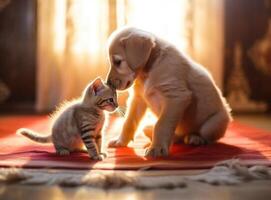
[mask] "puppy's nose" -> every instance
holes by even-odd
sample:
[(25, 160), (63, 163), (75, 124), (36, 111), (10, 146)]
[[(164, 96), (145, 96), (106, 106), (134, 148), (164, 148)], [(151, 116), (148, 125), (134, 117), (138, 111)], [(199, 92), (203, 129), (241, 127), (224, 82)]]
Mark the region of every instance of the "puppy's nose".
[(111, 88), (116, 89), (120, 87), (121, 85), (121, 80), (119, 79), (109, 79), (107, 82), (107, 83)]
[(121, 85), (121, 80), (117, 79), (114, 81), (115, 87), (115, 88), (119, 88)]
[(114, 89), (116, 89), (116, 88), (112, 79), (108, 79), (107, 81), (107, 85)]

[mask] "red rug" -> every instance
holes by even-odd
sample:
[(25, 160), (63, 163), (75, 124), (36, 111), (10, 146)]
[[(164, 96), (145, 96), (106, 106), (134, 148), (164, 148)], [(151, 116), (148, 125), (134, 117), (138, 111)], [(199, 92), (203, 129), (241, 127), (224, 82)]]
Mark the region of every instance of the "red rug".
[[(18, 128), (27, 127), (37, 131), (48, 132), (48, 121), (47, 117), (41, 116), (9, 116), (7, 117), (0, 117), (0, 167), (7, 167), (44, 168), (96, 169), (125, 169), (132, 170), (143, 169), (203, 169), (210, 168), (220, 161), (228, 159), (236, 158), (240, 159), (241, 163), (251, 166), (259, 164), (271, 166), (271, 133), (234, 122), (229, 127), (225, 137), (216, 144), (198, 147), (193, 147), (185, 145), (176, 145), (171, 148), (170, 156), (166, 159), (147, 159), (143, 157), (144, 151), (143, 147), (146, 143), (147, 139), (143, 137), (137, 137), (132, 148), (107, 149), (108, 156), (105, 160), (98, 162), (91, 161), (85, 153), (73, 153), (72, 155), (62, 157), (55, 154), (52, 144), (43, 144), (35, 143), (22, 136), (16, 135), (15, 132)], [(112, 134), (118, 134), (123, 120), (119, 118), (114, 120), (106, 132)], [(112, 136), (106, 134), (106, 141)]]

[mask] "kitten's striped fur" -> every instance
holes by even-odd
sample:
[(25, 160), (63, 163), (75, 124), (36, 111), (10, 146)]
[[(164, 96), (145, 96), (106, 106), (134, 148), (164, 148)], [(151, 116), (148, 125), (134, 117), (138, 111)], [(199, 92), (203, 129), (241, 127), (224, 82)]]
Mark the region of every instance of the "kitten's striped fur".
[(100, 78), (98, 78), (87, 86), (81, 98), (65, 104), (66, 105), (60, 107), (60, 109), (53, 114), (52, 134), (47, 136), (42, 136), (31, 130), (23, 128), (18, 130), (19, 133), (35, 141), (42, 143), (53, 142), (57, 153), (61, 155), (67, 155), (74, 151), (83, 151), (83, 145), (85, 146), (90, 157), (95, 160), (102, 160), (101, 151), (101, 146), (102, 136), (101, 131), (103, 127), (105, 118), (103, 110), (113, 111), (118, 107), (117, 100), (117, 95), (115, 90), (104, 84)]

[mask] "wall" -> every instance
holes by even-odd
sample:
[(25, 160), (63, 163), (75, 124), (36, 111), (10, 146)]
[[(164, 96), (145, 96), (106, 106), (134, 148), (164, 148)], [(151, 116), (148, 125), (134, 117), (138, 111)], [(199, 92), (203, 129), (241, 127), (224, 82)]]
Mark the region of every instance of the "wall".
[(6, 102), (0, 105), (0, 110), (10, 109), (19, 103), (28, 104), (33, 104), (35, 100), (35, 88), (36, 82), (35, 78), (36, 68), (36, 0), (17, 0), (16, 1), (12, 1), (0, 10), (0, 79), (6, 84), (10, 91), (10, 95)]

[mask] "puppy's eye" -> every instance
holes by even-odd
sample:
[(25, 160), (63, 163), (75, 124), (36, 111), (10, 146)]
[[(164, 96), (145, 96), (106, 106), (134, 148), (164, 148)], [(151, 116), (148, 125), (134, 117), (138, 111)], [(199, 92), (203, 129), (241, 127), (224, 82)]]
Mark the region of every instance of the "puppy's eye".
[(115, 66), (120, 66), (120, 65), (122, 61), (118, 59), (115, 59), (113, 62)]

